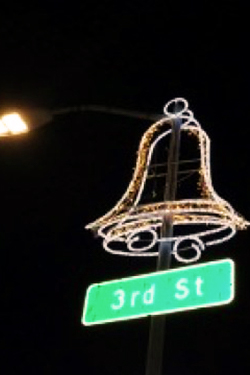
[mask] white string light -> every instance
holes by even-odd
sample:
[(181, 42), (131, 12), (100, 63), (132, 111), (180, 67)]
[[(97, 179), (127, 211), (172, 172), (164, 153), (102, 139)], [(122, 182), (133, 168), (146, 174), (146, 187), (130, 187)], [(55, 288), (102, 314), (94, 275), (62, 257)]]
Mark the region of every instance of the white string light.
[[(224, 242), (232, 237), (238, 230), (245, 229), (250, 223), (237, 213), (229, 203), (220, 197), (214, 190), (211, 179), (210, 152), (210, 139), (188, 108), (188, 103), (185, 99), (177, 98), (167, 103), (164, 109), (165, 117), (152, 125), (144, 134), (140, 142), (135, 170), (130, 183), (123, 196), (111, 210), (103, 216), (92, 223), (88, 224), (86, 228), (94, 230), (103, 240), (104, 249), (114, 254), (133, 256), (158, 256), (158, 249), (153, 249), (160, 240), (160, 231), (163, 217), (166, 213), (171, 212), (175, 230), (184, 226), (191, 226), (194, 233), (185, 235), (181, 234), (167, 239), (174, 244), (172, 253), (178, 261), (186, 263), (198, 260), (205, 247)], [(152, 159), (153, 153), (161, 140), (170, 135), (172, 130), (171, 126), (172, 121), (177, 118), (182, 122), (181, 131), (197, 138), (200, 155), (199, 182), (200, 198), (158, 202), (156, 203), (140, 204)], [(188, 259), (180, 255), (178, 247), (182, 241), (190, 240), (192, 243), (191, 248), (195, 250), (195, 255)], [(171, 112), (172, 103), (177, 103), (180, 109), (178, 113)], [(146, 234), (150, 235), (150, 239), (142, 240)], [(198, 226), (204, 228), (196, 230)]]

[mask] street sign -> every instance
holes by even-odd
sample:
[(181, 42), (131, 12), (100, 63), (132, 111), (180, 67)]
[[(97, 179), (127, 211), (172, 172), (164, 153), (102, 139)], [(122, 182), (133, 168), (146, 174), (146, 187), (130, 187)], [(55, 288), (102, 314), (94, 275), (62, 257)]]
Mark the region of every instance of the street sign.
[(178, 311), (187, 310), (230, 303), (234, 297), (234, 262), (228, 258), (224, 260), (214, 261), (193, 266), (184, 267), (166, 271), (155, 272), (148, 274), (127, 278), (105, 282), (98, 284), (93, 284), (88, 288), (83, 312), (82, 323), (86, 325), (91, 325), (104, 323), (121, 320), (126, 320), (151, 315), (171, 313)]

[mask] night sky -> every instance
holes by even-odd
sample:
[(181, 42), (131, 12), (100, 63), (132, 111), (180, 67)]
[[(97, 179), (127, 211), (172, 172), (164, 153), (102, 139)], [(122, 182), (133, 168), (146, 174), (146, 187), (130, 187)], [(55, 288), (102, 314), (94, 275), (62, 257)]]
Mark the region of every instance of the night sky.
[[(1, 257), (1, 330), (3, 375), (35, 374), (144, 375), (150, 318), (145, 318), (90, 327), (82, 326), (81, 319), (86, 289), (90, 284), (155, 271), (156, 259), (129, 258), (112, 255), (104, 251), (101, 241), (83, 227), (112, 208), (128, 186), (135, 164), (137, 147), (143, 132), (151, 125), (150, 121), (108, 114), (83, 112), (54, 117), (50, 123), (23, 136), (0, 139), (1, 200), (0, 229)], [(9, 106), (38, 107), (52, 109), (91, 104), (162, 114), (164, 104), (175, 97), (184, 97), (189, 101), (190, 107), (211, 139), (212, 180), (216, 191), (246, 218), (250, 220), (249, 191), (249, 81), (247, 53), (249, 36), (247, 12), (242, 1), (169, 1), (159, 2), (136, 0), (126, 2), (98, 1), (52, 1), (38, 5), (13, 4), (0, 12), (1, 58), (0, 81), (0, 110)], [(171, 314), (167, 317), (164, 359), (164, 375), (214, 375), (248, 373), (250, 369), (249, 350), (249, 248), (250, 230), (240, 232), (228, 242), (207, 249), (200, 262), (228, 258), (236, 262), (236, 297), (232, 303), (225, 306)], [(172, 268), (181, 266), (173, 261)]]

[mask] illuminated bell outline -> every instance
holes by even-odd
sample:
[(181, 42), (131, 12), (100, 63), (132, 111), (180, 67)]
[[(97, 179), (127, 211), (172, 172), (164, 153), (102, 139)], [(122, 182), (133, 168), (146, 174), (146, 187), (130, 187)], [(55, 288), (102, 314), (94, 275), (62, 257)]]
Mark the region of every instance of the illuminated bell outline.
[[(182, 98), (175, 98), (166, 104), (164, 108), (165, 117), (150, 126), (143, 136), (140, 143), (136, 165), (132, 179), (124, 195), (110, 211), (100, 218), (85, 227), (91, 229), (103, 238), (103, 246), (106, 251), (114, 254), (132, 256), (158, 256), (158, 250), (152, 249), (160, 241), (165, 240), (173, 242), (173, 248), (172, 253), (178, 261), (186, 263), (197, 261), (205, 247), (220, 243), (230, 239), (235, 234), (237, 229), (245, 229), (250, 223), (238, 214), (229, 203), (221, 198), (214, 190), (211, 179), (210, 162), (210, 139), (188, 108), (188, 102)], [(172, 132), (171, 128), (161, 133), (152, 141), (153, 137), (166, 125), (171, 126), (173, 119), (178, 119), (182, 122), (181, 131), (186, 131), (196, 136), (199, 142), (200, 156), (200, 174), (203, 179), (203, 192), (204, 198), (186, 199), (145, 204), (139, 205), (140, 200), (142, 195), (153, 153), (161, 139), (167, 136)], [(173, 226), (182, 225), (204, 225), (205, 229), (198, 232), (186, 235), (179, 235), (164, 239), (160, 238), (160, 229), (162, 225), (162, 217), (170, 212), (173, 217)], [(195, 255), (191, 258), (184, 258), (179, 252), (178, 247), (182, 241), (191, 240)], [(141, 233), (147, 233), (152, 237), (147, 244), (142, 246), (141, 241)], [(177, 112), (171, 112), (170, 108), (174, 103), (181, 109)], [(128, 251), (116, 247), (120, 244), (126, 245)], [(141, 245), (136, 247), (136, 243)]]

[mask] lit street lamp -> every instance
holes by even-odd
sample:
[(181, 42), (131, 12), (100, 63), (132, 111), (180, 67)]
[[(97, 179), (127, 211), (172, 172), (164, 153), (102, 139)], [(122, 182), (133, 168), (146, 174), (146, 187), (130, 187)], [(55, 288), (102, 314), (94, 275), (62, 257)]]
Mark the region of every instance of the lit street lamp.
[(26, 123), (18, 113), (12, 113), (4, 115), (3, 115), (0, 120), (0, 136), (6, 136), (24, 133), (28, 131), (28, 127)]
[(162, 116), (155, 114), (148, 114), (137, 111), (133, 111), (117, 108), (103, 106), (97, 105), (81, 105), (83, 106), (69, 107), (63, 108), (61, 109), (51, 110), (39, 108), (31, 109), (16, 108), (13, 110), (7, 111), (0, 113), (0, 137), (12, 136), (25, 133), (29, 131), (47, 124), (52, 121), (55, 116), (62, 116), (69, 113), (86, 112), (99, 112), (103, 113), (130, 117), (140, 119), (152, 120), (154, 121), (159, 120)]
[[(104, 215), (86, 226), (103, 239), (103, 248), (111, 253), (130, 256), (158, 256), (156, 275), (169, 269), (172, 255), (178, 262), (187, 263), (197, 262), (206, 246), (217, 244), (229, 240), (240, 229), (246, 229), (250, 223), (238, 214), (229, 203), (216, 193), (212, 184), (210, 169), (210, 139), (188, 108), (188, 102), (181, 98), (176, 98), (166, 104), (164, 111), (165, 115), (147, 114), (141, 112), (96, 105), (85, 105), (54, 110), (40, 109), (15, 109), (0, 115), (0, 137), (22, 134), (49, 123), (56, 117), (70, 113), (89, 112), (97, 112), (154, 121), (148, 130), (144, 133), (139, 146), (134, 174), (125, 193), (115, 206)], [(157, 283), (146, 284), (144, 278), (142, 285), (136, 289), (131, 288), (126, 291), (130, 301), (129, 305), (132, 311), (123, 313), (123, 305), (127, 308), (124, 287), (114, 290), (109, 289), (108, 298), (102, 296), (98, 285), (93, 305), (89, 304), (90, 313), (85, 309), (83, 323), (87, 325), (103, 323), (115, 320), (122, 320), (132, 317), (152, 315), (150, 330), (146, 369), (146, 375), (162, 375), (166, 312), (208, 306), (219, 305), (221, 301), (232, 301), (233, 291), (232, 286), (232, 265), (226, 279), (229, 293), (224, 300), (219, 292), (213, 299), (201, 299), (211, 292), (201, 292), (201, 285), (205, 282), (197, 273), (193, 283), (199, 303), (190, 302), (185, 306), (183, 302), (189, 294), (187, 276), (176, 279), (171, 289), (176, 290), (174, 308), (170, 309), (169, 294), (164, 290), (162, 299), (166, 304), (158, 309), (144, 310), (144, 307), (154, 303), (155, 290), (159, 288)], [(189, 150), (182, 148), (185, 158), (180, 158), (180, 134), (184, 139), (183, 146), (192, 145), (197, 152), (190, 158)], [(138, 297), (143, 305), (143, 309), (135, 313)], [(195, 252), (193, 257), (181, 255), (184, 250)], [(94, 308), (99, 312), (109, 311), (99, 317)], [(212, 290), (216, 284), (212, 276)], [(180, 184), (184, 180), (184, 187), (181, 191)], [(192, 184), (185, 186), (188, 178)], [(104, 305), (99, 306), (98, 297)], [(109, 303), (114, 296), (116, 298), (113, 303)], [(190, 246), (183, 245), (184, 240)], [(110, 281), (103, 284), (111, 285)], [(154, 179), (154, 183), (147, 182)], [(156, 148), (158, 152), (156, 161)], [(148, 233), (151, 237), (147, 238)]]

